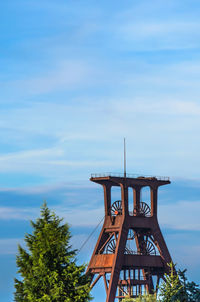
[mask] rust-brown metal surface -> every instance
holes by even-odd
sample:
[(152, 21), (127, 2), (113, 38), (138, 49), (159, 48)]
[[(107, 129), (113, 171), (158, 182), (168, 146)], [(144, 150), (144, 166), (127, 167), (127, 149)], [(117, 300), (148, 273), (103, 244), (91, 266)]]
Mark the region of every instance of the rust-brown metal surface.
[[(105, 217), (103, 226), (86, 272), (92, 276), (91, 288), (95, 285), (101, 277), (103, 277), (107, 296), (106, 302), (122, 301), (125, 296), (136, 297), (146, 292), (151, 293), (157, 290), (160, 279), (164, 277), (164, 273), (168, 273), (168, 265), (172, 260), (160, 229), (157, 218), (157, 197), (158, 187), (163, 185), (170, 184), (169, 178), (143, 177), (127, 177), (108, 175), (93, 175), (90, 180), (103, 186), (104, 194)], [(111, 204), (111, 188), (118, 185), (121, 189), (121, 200), (118, 200)], [(150, 187), (150, 206), (141, 200), (141, 189), (144, 187)], [(133, 211), (129, 212), (128, 188), (131, 188), (133, 193)], [(155, 282), (153, 276), (157, 277)]]

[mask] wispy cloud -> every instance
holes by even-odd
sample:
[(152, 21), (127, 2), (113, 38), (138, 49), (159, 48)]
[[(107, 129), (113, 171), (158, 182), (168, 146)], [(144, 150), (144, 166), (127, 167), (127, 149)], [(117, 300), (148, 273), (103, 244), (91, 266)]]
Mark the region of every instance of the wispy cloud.
[(1, 172), (5, 171), (6, 172), (16, 172), (29, 173), (31, 170), (31, 173), (41, 173), (47, 177), (51, 177), (49, 174), (50, 170), (55, 176), (55, 169), (59, 168), (60, 172), (65, 170), (67, 168), (74, 169), (87, 167), (98, 167), (105, 166), (108, 162), (104, 160), (94, 160), (96, 159), (90, 160), (89, 158), (85, 159), (71, 159), (67, 160), (68, 155), (65, 148), (57, 147), (54, 148), (22, 151), (20, 152), (9, 153), (5, 155), (0, 155), (1, 168)]
[(126, 99), (113, 101), (113, 113), (117, 115), (121, 114), (121, 116), (125, 116), (129, 117), (132, 113), (139, 114), (151, 114), (163, 116), (162, 115), (185, 117), (186, 116), (190, 117), (195, 116), (200, 116), (200, 105), (198, 102), (190, 101), (175, 99), (174, 100), (165, 98), (161, 100), (154, 100), (154, 102), (148, 101), (144, 98), (138, 98), (130, 100), (131, 99)]
[(30, 220), (36, 217), (36, 215), (38, 215), (39, 210), (36, 208), (24, 208), (6, 207), (0, 207), (0, 219), (5, 220), (14, 220), (12, 219), (19, 220)]
[(200, 201), (180, 201), (174, 204), (164, 205), (161, 204), (159, 207), (159, 220), (163, 227), (180, 230), (187, 230), (200, 231), (200, 222), (199, 217), (200, 205)]
[(93, 72), (91, 66), (85, 62), (78, 60), (68, 60), (63, 59), (63, 61), (54, 62), (57, 66), (53, 67), (50, 69), (35, 75), (29, 75), (29, 77), (24, 78), (13, 81), (3, 82), (3, 89), (9, 93), (9, 90), (12, 86), (12, 93), (16, 92), (15, 93), (19, 96), (29, 96), (45, 94), (62, 90), (71, 90), (79, 88), (84, 85), (88, 85), (91, 81), (92, 76)]
[(116, 18), (118, 22), (116, 22), (114, 31), (116, 39), (120, 40), (125, 42), (120, 44), (121, 49), (129, 49), (146, 52), (150, 51), (171, 50), (198, 48), (199, 46), (199, 31), (195, 29), (199, 28), (199, 22), (198, 18), (199, 6), (197, 6), (193, 3), (190, 5), (184, 2), (184, 9), (181, 1), (169, 1), (165, 2), (158, 0), (153, 1), (140, 1), (140, 3), (135, 3), (129, 6), (129, 9), (125, 9), (118, 13)]
[[(76, 208), (73, 209), (69, 207), (65, 207), (64, 205), (60, 206), (55, 206), (52, 208), (56, 213), (59, 217), (63, 217), (71, 226), (96, 226), (103, 217), (104, 215), (103, 211), (103, 207), (99, 207), (94, 209), (90, 209), (87, 204), (86, 208), (85, 206), (77, 205), (76, 203)], [(9, 220), (13, 219), (18, 220), (32, 220), (36, 218), (39, 214), (39, 209), (37, 208), (31, 208), (33, 207), (26, 208), (4, 207), (0, 207), (0, 219), (5, 220)]]
[[(158, 20), (155, 22), (150, 21), (144, 22), (129, 22), (121, 26), (119, 30), (119, 36), (122, 36), (126, 41), (134, 43), (133, 48), (148, 51), (146, 50), (175, 49), (184, 49), (196, 47), (199, 47), (199, 42), (195, 39), (199, 37), (198, 30), (200, 26), (198, 21), (194, 22), (194, 21), (183, 22), (182, 20), (174, 22), (173, 18), (172, 20), (163, 20), (165, 21)], [(147, 49), (144, 49), (146, 45)]]
[[(138, 158), (138, 170), (139, 168), (139, 159), (143, 158), (142, 162), (146, 165), (145, 174), (166, 174), (183, 175), (183, 168), (187, 166), (197, 177), (198, 171), (197, 166), (190, 163), (194, 160), (198, 160), (198, 133), (200, 109), (199, 102), (185, 99), (167, 97), (152, 99), (152, 97), (147, 99), (143, 97), (101, 99), (98, 104), (92, 100), (78, 100), (76, 106), (69, 104), (48, 104), (48, 115), (46, 111), (46, 103), (40, 103), (32, 104), (25, 108), (16, 108), (0, 114), (1, 120), (0, 125), (4, 127), (8, 126), (8, 120), (12, 120), (12, 125), (9, 125), (10, 129), (9, 136), (15, 141), (16, 131), (19, 138), (16, 143), (20, 151), (0, 153), (1, 171), (7, 172), (36, 173), (48, 177), (52, 175), (64, 179), (67, 171), (73, 174), (78, 169), (84, 175), (98, 170), (103, 171), (117, 169), (121, 163), (122, 146), (119, 137), (126, 135), (130, 151), (134, 148), (134, 162)], [(168, 167), (164, 167), (165, 162), (162, 162), (163, 166), (156, 172), (152, 171), (153, 165), (149, 166), (149, 158), (160, 157), (162, 152), (168, 159)], [(31, 144), (31, 137), (35, 142), (35, 150), (26, 144), (27, 139)], [(160, 142), (159, 148), (153, 148), (151, 141)], [(181, 158), (183, 151), (187, 160), (183, 167)], [(132, 170), (132, 154), (129, 154), (130, 168)], [(136, 139), (138, 148), (133, 147)], [(42, 143), (36, 138), (42, 136)], [(174, 168), (174, 161), (176, 161), (176, 172)], [(185, 145), (186, 139), (191, 144)], [(147, 129), (151, 130), (147, 136)], [(146, 149), (148, 144), (148, 157)], [(49, 144), (49, 137), (52, 138)], [(15, 118), (20, 115), (20, 119)], [(1, 133), (2, 138), (5, 133)]]
[[(200, 231), (199, 213), (200, 209), (200, 201), (183, 201), (181, 202), (177, 202), (173, 204), (172, 203), (163, 205), (164, 204), (159, 204), (159, 220), (162, 226), (169, 229), (178, 230), (187, 230)], [(65, 205), (66, 202), (61, 205), (55, 206), (54, 204), (53, 209), (57, 215), (64, 218), (64, 220), (74, 227), (75, 226), (96, 226), (101, 219), (102, 219), (104, 215), (103, 204), (97, 206), (93, 206), (91, 202), (88, 200), (87, 204), (81, 204), (79, 199), (79, 204), (75, 203), (76, 206), (73, 209), (72, 205), (73, 195), (71, 198), (70, 207)], [(35, 219), (39, 213), (39, 209), (30, 207), (23, 208), (7, 207), (0, 207), (0, 219), (7, 219), (26, 220)]]
[(8, 238), (4, 239), (0, 239), (0, 255), (16, 255), (18, 248), (18, 244), (22, 245), (23, 244), (23, 240), (20, 238)]

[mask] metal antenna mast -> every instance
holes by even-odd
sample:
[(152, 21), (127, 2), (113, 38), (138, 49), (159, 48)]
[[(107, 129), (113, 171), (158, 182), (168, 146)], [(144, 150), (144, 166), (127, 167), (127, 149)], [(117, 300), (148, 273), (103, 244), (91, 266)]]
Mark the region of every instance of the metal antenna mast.
[(126, 141), (124, 137), (124, 178), (126, 178)]

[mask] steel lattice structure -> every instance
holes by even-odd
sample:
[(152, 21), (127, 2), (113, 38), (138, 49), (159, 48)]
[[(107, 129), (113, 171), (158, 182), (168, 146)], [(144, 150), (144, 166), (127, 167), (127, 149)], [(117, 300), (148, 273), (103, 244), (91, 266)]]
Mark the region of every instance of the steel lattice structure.
[[(170, 184), (169, 178), (143, 177), (126, 177), (106, 175), (100, 176), (94, 175), (90, 180), (103, 186), (104, 194), (105, 216), (104, 223), (86, 272), (92, 275), (91, 287), (93, 287), (101, 277), (103, 277), (107, 296), (106, 302), (114, 302), (116, 298), (120, 302), (125, 296), (136, 297), (145, 292), (152, 293), (157, 290), (161, 278), (163, 278), (165, 273), (169, 273), (168, 263), (172, 262), (171, 257), (161, 232), (157, 218), (157, 199), (158, 187), (163, 185)], [(118, 185), (121, 189), (121, 200), (118, 200), (111, 204), (111, 188)], [(150, 206), (140, 200), (141, 193), (141, 189), (147, 186), (150, 188)], [(133, 213), (129, 212), (128, 188), (133, 189)]]

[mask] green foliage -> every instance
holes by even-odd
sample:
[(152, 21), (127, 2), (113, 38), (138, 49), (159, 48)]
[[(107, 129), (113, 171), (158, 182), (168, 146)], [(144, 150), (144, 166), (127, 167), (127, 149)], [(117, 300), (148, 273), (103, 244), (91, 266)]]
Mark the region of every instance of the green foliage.
[(195, 283), (193, 282), (189, 282), (185, 276), (186, 270), (182, 271), (178, 269), (177, 273), (174, 266), (171, 262), (170, 267), (170, 273), (169, 275), (165, 275), (165, 282), (163, 282), (160, 288), (160, 297), (162, 302), (200, 302), (200, 290), (199, 286)]
[(141, 296), (135, 299), (135, 302), (156, 302), (157, 301), (155, 293), (154, 295), (148, 294), (147, 295)]
[(178, 274), (177, 274), (174, 266), (172, 263), (168, 266), (170, 266), (170, 271), (169, 275), (165, 274), (165, 283), (164, 281), (159, 289), (160, 291), (160, 296), (162, 301), (165, 302), (180, 302), (181, 300), (179, 299), (182, 291), (183, 291), (183, 286), (180, 281), (179, 278)]
[(25, 239), (27, 249), (23, 249), (20, 245), (18, 248), (17, 262), (18, 272), (21, 276), (20, 280), (15, 279), (15, 301), (18, 302), (70, 302), (86, 302), (91, 300), (89, 282), (88, 277), (84, 276), (85, 265), (78, 266), (75, 261), (76, 251), (71, 249), (69, 242), (71, 237), (68, 224), (61, 224), (62, 220), (49, 210), (46, 203), (42, 206), (41, 217), (36, 220), (36, 222), (30, 221), (33, 228), (33, 234), (26, 234)]
[(183, 287), (182, 294), (182, 295), (184, 298), (184, 300), (179, 300), (182, 302), (182, 301), (193, 302), (200, 302), (200, 289), (198, 285), (194, 282), (190, 282), (188, 281), (186, 275), (185, 277), (186, 270), (182, 271), (179, 270), (178, 273), (180, 280), (181, 283)]
[(126, 297), (128, 298), (125, 298), (121, 301), (124, 302), (132, 302), (136, 301), (132, 298)]
[(123, 302), (154, 302), (158, 301), (163, 302), (200, 302), (200, 290), (199, 286), (195, 283), (193, 282), (189, 282), (185, 276), (186, 270), (182, 271), (181, 270), (175, 271), (175, 267), (172, 263), (168, 266), (170, 267), (170, 271), (169, 275), (165, 274), (165, 279), (159, 288), (159, 297), (157, 300), (155, 295), (147, 295), (141, 296), (135, 299), (133, 298), (128, 298), (128, 297), (123, 300)]
[(147, 294), (147, 295), (140, 296), (134, 299), (132, 298), (127, 298), (123, 299), (123, 302), (155, 302), (157, 301), (156, 296), (156, 295)]

